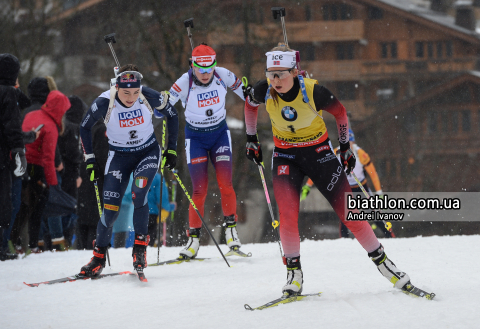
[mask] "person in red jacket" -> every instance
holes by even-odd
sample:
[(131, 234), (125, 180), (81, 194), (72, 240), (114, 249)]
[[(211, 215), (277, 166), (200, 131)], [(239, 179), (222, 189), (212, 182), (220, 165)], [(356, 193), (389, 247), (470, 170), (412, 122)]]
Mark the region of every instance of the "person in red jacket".
[(38, 238), (43, 210), (44, 210), (48, 197), (49, 192), (48, 186), (58, 185), (55, 167), (55, 151), (59, 134), (59, 130), (63, 132), (62, 123), (62, 119), (65, 113), (71, 106), (69, 99), (58, 90), (50, 92), (45, 103), (40, 109), (26, 114), (22, 127), (22, 131), (28, 131), (39, 126), (40, 124), (44, 125), (40, 131), (40, 134), (36, 141), (26, 146), (27, 170), (30, 179), (28, 183), (33, 202), (32, 208), (32, 212), (29, 218), (29, 247), (32, 253), (38, 253)]

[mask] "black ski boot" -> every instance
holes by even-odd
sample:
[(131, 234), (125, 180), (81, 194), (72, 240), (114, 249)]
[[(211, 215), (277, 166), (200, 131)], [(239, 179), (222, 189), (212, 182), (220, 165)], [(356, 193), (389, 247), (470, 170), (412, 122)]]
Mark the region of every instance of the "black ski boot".
[(6, 249), (1, 249), (1, 246), (0, 249), (0, 261), (11, 260), (17, 259), (18, 257), (18, 255), (17, 254), (13, 254), (9, 252), (8, 248)]
[(79, 275), (85, 277), (95, 277), (101, 274), (106, 263), (106, 257), (107, 247), (99, 247), (95, 245), (93, 252), (94, 257), (92, 257), (89, 263), (81, 268)]
[(132, 253), (133, 261), (133, 265), (134, 269), (138, 272), (143, 272), (143, 269), (147, 267), (146, 253), (146, 249), (149, 243), (150, 238), (149, 235), (135, 234), (135, 239)]

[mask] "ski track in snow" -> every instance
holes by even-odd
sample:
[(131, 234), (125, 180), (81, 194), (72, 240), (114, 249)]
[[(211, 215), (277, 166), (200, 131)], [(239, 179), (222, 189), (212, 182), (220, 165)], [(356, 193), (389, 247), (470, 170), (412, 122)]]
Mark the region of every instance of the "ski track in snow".
[[(25, 286), (23, 282), (32, 283), (55, 279), (75, 274), (92, 256), (91, 251), (72, 251), (31, 255), (24, 259), (0, 263), (0, 328), (126, 328), (130, 327), (181, 328), (278, 328), (293, 326), (297, 328), (409, 328), (478, 328), (480, 299), (479, 260), (480, 235), (472, 236), (445, 236), (387, 239), (381, 240), (387, 254), (398, 267), (409, 274), (414, 285), (437, 294), (434, 301), (409, 297), (394, 288), (378, 271), (356, 240), (346, 239), (301, 242), (302, 267), (304, 274), (304, 293), (323, 292), (321, 297), (311, 297), (307, 300), (253, 312), (244, 309), (244, 303), (256, 307), (281, 296), (281, 289), (286, 279), (286, 270), (280, 257), (277, 243), (244, 245), (241, 250), (254, 253), (252, 258), (227, 257), (232, 267), (228, 268), (215, 246), (201, 246), (198, 257), (213, 257), (206, 261), (146, 268), (145, 273), (149, 281), (146, 285), (133, 276), (123, 276), (42, 286), (35, 288)], [(103, 273), (132, 270), (131, 249), (110, 249), (111, 266), (105, 268)], [(161, 248), (160, 261), (176, 258), (181, 247)], [(156, 263), (157, 248), (148, 248), (147, 261)], [(226, 245), (221, 245), (222, 250), (227, 253)]]

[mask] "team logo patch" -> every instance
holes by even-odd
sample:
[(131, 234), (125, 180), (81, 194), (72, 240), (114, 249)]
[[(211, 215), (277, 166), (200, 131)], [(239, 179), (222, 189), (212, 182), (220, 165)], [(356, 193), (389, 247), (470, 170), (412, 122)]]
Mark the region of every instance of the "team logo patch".
[(181, 92), (182, 90), (176, 83), (171, 87), (177, 92)]
[(109, 204), (104, 204), (104, 208), (108, 210), (114, 211), (118, 211), (119, 210), (119, 206), (117, 206)]
[(282, 165), (278, 167), (278, 175), (289, 175), (289, 165)]
[(205, 155), (204, 157), (200, 157), (192, 159), (191, 162), (192, 164), (196, 164), (205, 162), (207, 161), (207, 157)]
[(293, 108), (289, 106), (285, 106), (287, 107), (282, 108), (281, 113), (282, 117), (287, 121), (294, 121), (296, 120), (298, 116), (297, 111)]
[(330, 148), (330, 146), (326, 145), (319, 147), (315, 150), (318, 154), (319, 153), (322, 151), (331, 149)]
[(120, 80), (121, 83), (133, 82), (137, 82), (137, 80), (134, 74), (128, 73), (126, 73), (121, 75)]
[(197, 95), (198, 105), (198, 107), (202, 107), (211, 106), (219, 103), (220, 101), (217, 90), (213, 90), (215, 91), (212, 91), (200, 94)]
[(142, 111), (140, 109), (136, 110), (119, 113), (119, 121), (120, 127), (131, 127), (139, 125), (144, 123), (144, 119), (142, 115)]
[(148, 180), (148, 178), (144, 177), (137, 177), (135, 180), (135, 185), (140, 188), (144, 188), (147, 184)]
[(280, 61), (273, 61), (273, 65), (280, 65)]
[(223, 161), (230, 161), (230, 156), (225, 156), (226, 155), (222, 156), (217, 156), (216, 158), (216, 162)]
[(295, 155), (286, 154), (275, 152), (273, 153), (273, 157), (280, 157), (290, 159), (295, 159)]
[(117, 192), (109, 191), (104, 191), (104, 197), (107, 198), (113, 197), (114, 198), (119, 198), (120, 196), (121, 195)]
[(135, 200), (136, 198), (136, 196), (135, 192), (132, 191), (131, 194), (132, 192), (132, 200)]

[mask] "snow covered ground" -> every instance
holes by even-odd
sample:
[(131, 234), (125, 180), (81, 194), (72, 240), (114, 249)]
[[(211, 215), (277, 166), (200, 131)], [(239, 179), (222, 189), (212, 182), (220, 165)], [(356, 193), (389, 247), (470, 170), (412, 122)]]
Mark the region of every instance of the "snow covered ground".
[[(252, 258), (227, 257), (232, 267), (228, 268), (214, 246), (202, 246), (198, 257), (213, 257), (207, 261), (147, 268), (145, 272), (149, 282), (145, 285), (132, 276), (126, 276), (59, 284), (34, 288), (26, 286), (23, 282), (39, 282), (75, 274), (91, 258), (91, 251), (73, 251), (32, 255), (22, 260), (1, 262), (0, 267), (0, 328), (159, 328), (347, 328), (480, 328), (480, 282), (479, 278), (480, 240), (478, 236), (411, 238), (382, 240), (387, 254), (399, 268), (409, 274), (414, 285), (437, 294), (435, 301), (412, 298), (396, 290), (380, 274), (357, 242), (349, 239), (316, 241), (304, 241), (301, 246), (305, 293), (323, 292), (322, 296), (265, 310), (251, 312), (244, 309), (245, 302), (254, 307), (279, 297), (286, 278), (286, 270), (281, 260), (277, 243), (244, 245), (242, 250), (254, 253)], [(112, 266), (105, 269), (103, 273), (131, 270), (131, 249), (115, 249), (110, 251)], [(175, 258), (181, 247), (162, 248), (159, 257), (163, 260)], [(149, 248), (148, 262), (156, 262), (157, 248)]]

